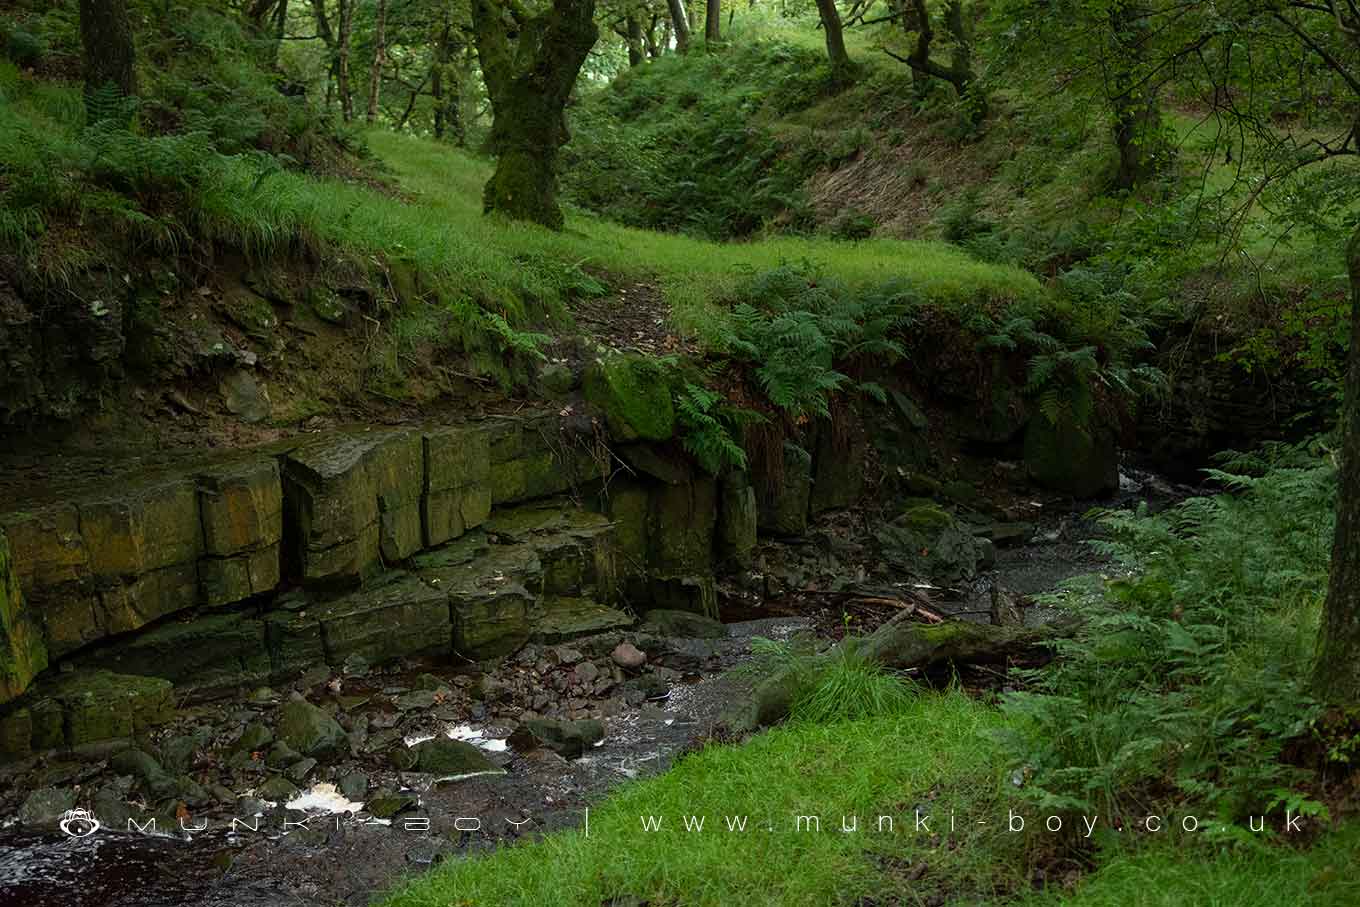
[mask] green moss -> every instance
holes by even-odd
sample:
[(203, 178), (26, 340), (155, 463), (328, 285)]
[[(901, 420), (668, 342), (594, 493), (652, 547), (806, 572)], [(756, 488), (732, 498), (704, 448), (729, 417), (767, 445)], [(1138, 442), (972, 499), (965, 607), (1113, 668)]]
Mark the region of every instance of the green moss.
[(585, 391), (588, 400), (604, 412), (609, 429), (617, 441), (643, 440), (667, 441), (675, 432), (675, 416), (668, 370), (656, 361), (634, 356), (614, 355), (596, 361), (585, 373)]
[(25, 608), (6, 536), (0, 532), (0, 703), (11, 700), (24, 692), (37, 674), (47, 667), (48, 653), (41, 634)]
[(928, 499), (914, 498), (906, 501), (900, 522), (908, 528), (925, 533), (943, 531), (952, 527), (954, 520), (948, 512)]

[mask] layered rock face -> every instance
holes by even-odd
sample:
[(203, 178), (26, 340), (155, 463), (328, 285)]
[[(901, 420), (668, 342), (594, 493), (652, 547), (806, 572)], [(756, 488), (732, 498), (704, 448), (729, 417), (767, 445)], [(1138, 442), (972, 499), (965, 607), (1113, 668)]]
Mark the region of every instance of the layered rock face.
[(292, 441), (70, 493), (60, 500), (0, 514), (0, 753), (12, 755), (128, 735), (161, 719), (172, 696), (209, 696), (356, 659), (372, 664), (426, 654), (465, 663), (501, 658), (532, 640), (555, 642), (632, 623), (627, 608), (657, 605), (714, 611), (715, 530), (722, 514), (723, 546), (750, 552), (757, 518), (747, 486), (723, 493), (716, 481), (677, 460), (664, 480), (642, 471), (610, 483), (611, 454), (595, 421), (553, 413), (430, 428), (341, 432)]

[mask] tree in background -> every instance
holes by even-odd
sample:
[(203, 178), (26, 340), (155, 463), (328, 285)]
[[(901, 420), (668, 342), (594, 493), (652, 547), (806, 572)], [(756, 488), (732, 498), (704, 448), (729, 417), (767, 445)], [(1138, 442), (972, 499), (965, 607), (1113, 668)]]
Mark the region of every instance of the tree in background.
[(688, 16), (683, 0), (667, 0), (671, 22), (674, 32), (676, 51), (680, 53), (686, 53), (689, 47), (690, 31)]
[(387, 50), (385, 28), (386, 24), (387, 0), (378, 0), (374, 36), (374, 51), (373, 62), (370, 72), (370, 79), (366, 117), (366, 121), (370, 124), (374, 123), (377, 115), (383, 70), (387, 62), (386, 56)]
[[(137, 84), (135, 74), (135, 48), (125, 0), (81, 0), (79, 8), (79, 27), (84, 54), (83, 71), (87, 107), (96, 93), (111, 87), (124, 97), (137, 95)], [(95, 112), (91, 110), (91, 120), (96, 119)]]
[(842, 22), (835, 0), (815, 0), (825, 40), (828, 56), (835, 78), (839, 81), (847, 81), (853, 76), (853, 66), (845, 46)]
[(705, 15), (705, 40), (709, 43), (716, 43), (721, 41), (721, 0), (707, 0)]
[(557, 201), (556, 163), (559, 150), (569, 137), (564, 110), (581, 68), (598, 37), (594, 0), (557, 0), (533, 13), (517, 0), (472, 0), (472, 16), (476, 46), (493, 113), (489, 148), (498, 157), (496, 170), (484, 189), (484, 209), (560, 230), (564, 219)]

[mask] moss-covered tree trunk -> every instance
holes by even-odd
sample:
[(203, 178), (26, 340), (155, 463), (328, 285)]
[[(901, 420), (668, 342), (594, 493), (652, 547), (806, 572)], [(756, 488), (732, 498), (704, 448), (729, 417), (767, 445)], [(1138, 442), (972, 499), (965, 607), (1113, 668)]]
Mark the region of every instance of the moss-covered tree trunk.
[(1339, 488), (1328, 592), (1322, 618), (1313, 687), (1323, 702), (1352, 706), (1360, 704), (1360, 229), (1356, 230), (1348, 243), (1347, 258), (1352, 298), (1351, 331), (1342, 419), (1342, 441)]
[(338, 30), (336, 38), (336, 76), (337, 88), (340, 98), (343, 119), (348, 122), (354, 118), (353, 99), (350, 82), (350, 49), (354, 0), (339, 0), (338, 15)]
[(625, 23), (626, 43), (630, 68), (641, 65), (646, 59), (643, 47), (643, 32), (640, 21), (635, 13), (629, 13)]
[(496, 169), (484, 191), (484, 210), (560, 230), (564, 219), (557, 201), (556, 162), (560, 148), (569, 138), (564, 110), (583, 64), (599, 35), (594, 20), (595, 0), (556, 0), (537, 14), (530, 14), (515, 0), (473, 0), (472, 9), (478, 55), (494, 113), (489, 147), (498, 157)]
[(125, 0), (81, 0), (79, 7), (79, 25), (84, 54), (84, 87), (87, 106), (95, 93), (111, 87), (123, 96), (134, 96), (138, 93), (135, 72), (135, 45)]
[(842, 23), (835, 0), (815, 0), (824, 33), (826, 47), (833, 72), (838, 79), (844, 80), (854, 71), (844, 42)]
[(436, 38), (435, 57), (431, 73), (431, 92), (434, 103), (434, 132), (437, 139), (449, 137), (454, 144), (461, 147), (465, 144), (465, 132), (461, 116), (462, 74), (455, 58), (461, 55), (466, 47), (455, 38), (452, 24), (446, 15)]
[(373, 62), (371, 70), (366, 115), (366, 121), (370, 124), (375, 123), (382, 82), (383, 71), (387, 63), (386, 42), (386, 20), (387, 4), (386, 0), (378, 0), (374, 38), (375, 45)]
[(689, 46), (690, 31), (687, 13), (684, 5), (683, 0), (667, 0), (667, 4), (670, 15), (677, 53), (686, 53)]
[(1106, 79), (1106, 90), (1113, 112), (1113, 133), (1118, 153), (1118, 165), (1114, 181), (1117, 188), (1128, 190), (1136, 187), (1154, 175), (1161, 149), (1161, 119), (1154, 87), (1141, 76), (1148, 54), (1149, 28), (1145, 11), (1136, 3), (1116, 2), (1111, 6), (1110, 23), (1115, 51)]

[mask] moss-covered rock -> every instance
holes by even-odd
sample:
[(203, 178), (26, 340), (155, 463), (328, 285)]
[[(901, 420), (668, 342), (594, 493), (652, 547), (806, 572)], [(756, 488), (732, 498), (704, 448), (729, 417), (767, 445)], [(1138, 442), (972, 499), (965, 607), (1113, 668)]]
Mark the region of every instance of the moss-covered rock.
[[(76, 670), (42, 682), (30, 693), (49, 704), (43, 711), (44, 722), (34, 722), (34, 748), (52, 745), (50, 721), (54, 713), (60, 716), (61, 736), (66, 746), (73, 747), (92, 742), (129, 737), (170, 720), (174, 713), (173, 684), (160, 678), (120, 674), (103, 670)], [(34, 717), (38, 718), (39, 709), (35, 702)]]
[(674, 435), (675, 417), (669, 377), (665, 368), (653, 360), (637, 356), (610, 355), (592, 362), (585, 372), (584, 388), (587, 399), (604, 413), (608, 427), (615, 440), (626, 441), (644, 440), (663, 441)]
[(1056, 424), (1042, 416), (1031, 419), (1025, 432), (1024, 453), (1026, 467), (1033, 480), (1049, 488), (1080, 498), (1101, 496), (1117, 490), (1119, 482), (1118, 463), (1118, 450), (1112, 433), (1100, 426), (1080, 427), (1064, 420)]
[(941, 581), (950, 581), (972, 578), (984, 553), (981, 544), (966, 527), (961, 526), (948, 511), (926, 499), (909, 499), (899, 517), (875, 532), (883, 560), (894, 568), (922, 578)]
[(416, 745), (412, 749), (415, 770), (445, 778), (453, 778), (480, 773), (502, 773), (501, 769), (493, 763), (474, 745), (464, 741), (436, 738)]
[(452, 650), (453, 636), (447, 592), (407, 574), (391, 574), (343, 598), (314, 609), (311, 614), (321, 626), (327, 663), (339, 666), (350, 656), (359, 655), (374, 665), (402, 657), (424, 653), (446, 655)]
[(491, 483), (490, 437), (485, 430), (475, 427), (451, 427), (426, 432), (423, 437), (425, 464), (422, 518), (425, 546), (432, 547), (459, 537), (466, 531), (479, 525), (489, 516), (492, 500)]
[(255, 685), (269, 678), (271, 669), (263, 622), (245, 613), (208, 614), (187, 622), (169, 622), (94, 653), (83, 663), (121, 673), (165, 678), (184, 691), (208, 691)]
[(279, 714), (277, 725), (277, 737), (302, 755), (321, 756), (340, 752), (345, 745), (346, 739), (344, 730), (326, 711), (306, 701), (294, 700), (285, 704)]
[(419, 503), (424, 483), (423, 445), (419, 435), (402, 431), (358, 433), (329, 437), (291, 451), (283, 463), (285, 498), (298, 536), (290, 542), (304, 580), (351, 583), (374, 574), (382, 558), (392, 562), (407, 558), (423, 545)]
[(27, 607), (14, 569), (13, 560), (6, 535), (0, 530), (0, 704), (10, 701), (23, 693), (38, 674), (47, 667), (48, 653), (40, 628)]

